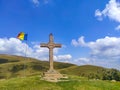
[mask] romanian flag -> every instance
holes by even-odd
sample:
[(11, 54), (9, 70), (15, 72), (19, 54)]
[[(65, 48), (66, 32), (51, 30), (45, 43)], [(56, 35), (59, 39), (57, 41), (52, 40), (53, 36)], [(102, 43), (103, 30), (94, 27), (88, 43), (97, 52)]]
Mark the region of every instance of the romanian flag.
[(20, 32), (17, 37), (18, 39), (23, 40), (27, 40), (27, 34), (23, 33), (25, 32)]

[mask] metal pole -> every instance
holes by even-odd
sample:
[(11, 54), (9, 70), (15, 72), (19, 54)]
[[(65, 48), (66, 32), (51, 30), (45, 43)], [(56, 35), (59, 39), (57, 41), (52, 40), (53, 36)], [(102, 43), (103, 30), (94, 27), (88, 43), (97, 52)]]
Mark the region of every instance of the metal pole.
[(27, 41), (26, 39), (25, 46), (25, 52), (24, 63), (24, 77), (26, 77), (26, 70), (25, 70), (27, 67), (26, 66), (27, 54)]

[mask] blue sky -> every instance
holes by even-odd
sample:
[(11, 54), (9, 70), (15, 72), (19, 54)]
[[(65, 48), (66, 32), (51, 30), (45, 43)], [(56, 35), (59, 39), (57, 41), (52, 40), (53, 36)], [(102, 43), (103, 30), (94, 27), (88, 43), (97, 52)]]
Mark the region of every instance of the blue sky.
[[(120, 0), (91, 0), (93, 1), (87, 0), (0, 0), (0, 53), (3, 54), (21, 55), (24, 56), (25, 54), (25, 47), (27, 46), (27, 56), (40, 59), (41, 60), (48, 60), (48, 49), (44, 48), (40, 48), (40, 43), (44, 42), (48, 43), (48, 35), (52, 32), (54, 36), (54, 40), (56, 43), (60, 43), (64, 46), (60, 49), (54, 49), (54, 61), (68, 62), (80, 65), (89, 64), (97, 65), (107, 67), (120, 69), (119, 65), (120, 63), (120, 45), (119, 47), (120, 41)], [(19, 41), (21, 40), (16, 39), (17, 34), (22, 31), (28, 34), (28, 41), (27, 45), (26, 45), (24, 41)]]

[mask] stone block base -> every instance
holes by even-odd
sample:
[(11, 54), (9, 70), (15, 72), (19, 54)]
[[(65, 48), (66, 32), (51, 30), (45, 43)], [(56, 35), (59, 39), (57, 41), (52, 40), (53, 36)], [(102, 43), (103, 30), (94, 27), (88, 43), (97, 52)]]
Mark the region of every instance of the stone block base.
[(61, 78), (63, 78), (63, 75), (58, 72), (59, 71), (53, 70), (49, 70), (46, 72), (44, 72), (43, 77), (44, 80), (49, 81), (56, 82)]

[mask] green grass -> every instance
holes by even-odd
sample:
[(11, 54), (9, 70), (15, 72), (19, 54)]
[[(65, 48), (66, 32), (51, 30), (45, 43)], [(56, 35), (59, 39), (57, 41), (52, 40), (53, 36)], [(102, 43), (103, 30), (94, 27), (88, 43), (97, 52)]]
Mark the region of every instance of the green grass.
[(41, 80), (40, 81), (40, 77), (38, 76), (30, 76), (32, 77), (20, 78), (13, 78), (6, 80), (0, 80), (0, 90), (120, 90), (120, 82), (103, 81), (99, 80), (88, 80), (84, 78), (81, 78), (76, 76), (72, 76), (70, 77), (70, 81), (55, 82), (49, 82)]

